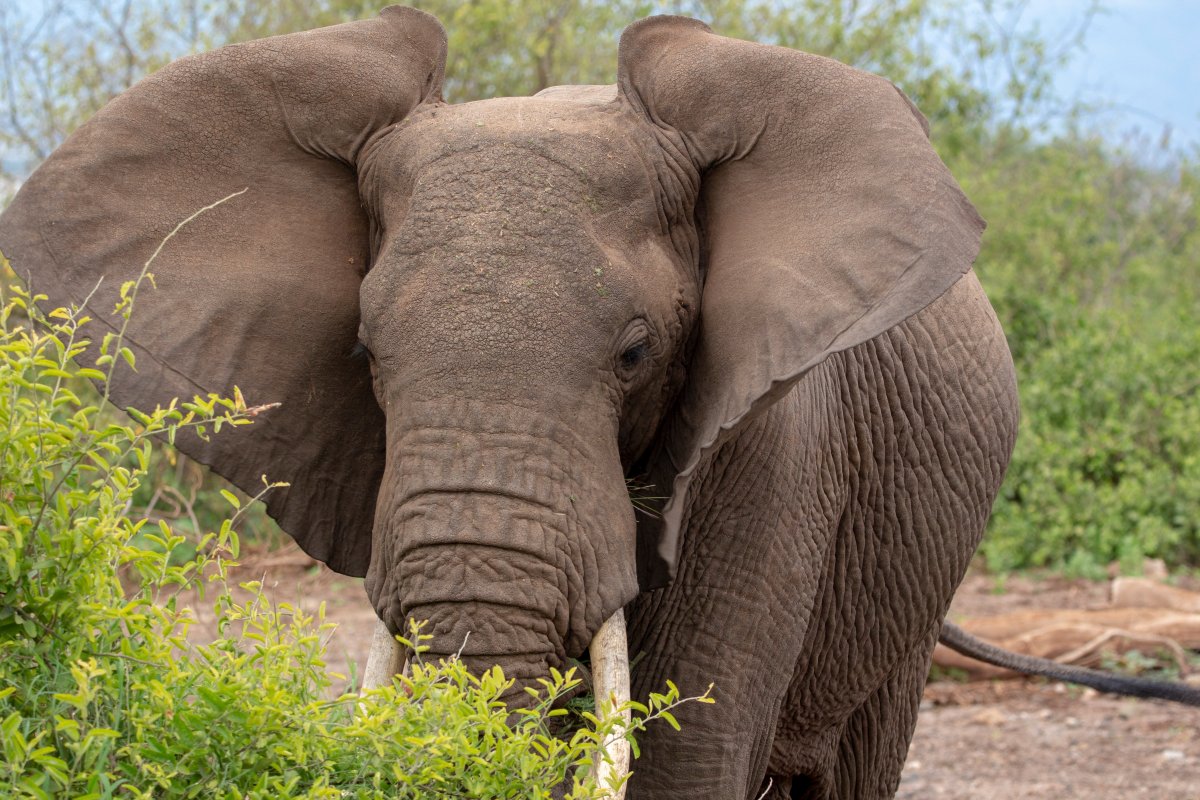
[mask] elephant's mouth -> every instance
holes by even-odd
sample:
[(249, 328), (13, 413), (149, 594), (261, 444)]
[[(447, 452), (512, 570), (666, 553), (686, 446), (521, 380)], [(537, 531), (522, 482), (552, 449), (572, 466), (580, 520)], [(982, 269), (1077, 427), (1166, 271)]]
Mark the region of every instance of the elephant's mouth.
[[(630, 677), (626, 628), (623, 610), (619, 609), (597, 630), (590, 644), (592, 678), (598, 716), (604, 718), (615, 713), (620, 715), (626, 727), (629, 721)], [(404, 649), (381, 620), (376, 625), (363, 679), (362, 693), (389, 683), (393, 675), (402, 672), (406, 667)], [(605, 740), (603, 751), (594, 760), (599, 786), (615, 786), (629, 771), (631, 749), (622, 731), (617, 731)], [(621, 788), (611, 795), (612, 800), (623, 800), (626, 786), (622, 783)]]

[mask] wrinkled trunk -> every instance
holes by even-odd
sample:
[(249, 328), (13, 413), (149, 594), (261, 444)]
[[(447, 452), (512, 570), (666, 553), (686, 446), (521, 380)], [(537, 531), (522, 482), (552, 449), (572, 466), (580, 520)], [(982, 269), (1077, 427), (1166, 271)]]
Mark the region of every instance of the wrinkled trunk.
[(426, 661), (458, 654), (477, 674), (498, 663), (517, 682), (513, 695), (583, 651), (603, 620), (635, 595), (632, 517), (615, 448), (598, 454), (590, 443), (606, 437), (587, 437), (550, 418), (521, 409), (488, 407), (473, 401), (406, 403), (403, 427), (389, 431), (389, 462), (380, 499), (367, 591), (381, 619), (394, 631), (405, 631), (408, 619), (428, 622), (424, 632), (432, 636)]
[[(511, 528), (484, 545), (476, 528), (459, 528), (476, 541), (412, 545), (398, 561), (402, 618), (429, 622), (424, 632), (433, 636), (426, 659), (434, 660), (456, 655), (476, 674), (500, 663), (507, 675), (525, 685), (564, 665), (567, 652), (565, 642), (569, 627), (568, 594), (559, 566), (501, 543), (501, 535), (533, 542), (554, 541), (561, 534), (523, 520), (514, 520)], [(398, 537), (415, 542), (439, 538), (443, 529), (435, 522), (413, 522), (419, 529), (398, 531)], [(516, 509), (503, 509), (515, 515)]]

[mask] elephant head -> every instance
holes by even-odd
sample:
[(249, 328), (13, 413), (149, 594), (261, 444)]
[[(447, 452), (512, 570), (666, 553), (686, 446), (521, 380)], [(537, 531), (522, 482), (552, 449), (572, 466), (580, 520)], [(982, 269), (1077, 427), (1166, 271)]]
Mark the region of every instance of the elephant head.
[[(716, 36), (699, 22), (666, 16), (636, 22), (622, 36), (616, 87), (559, 87), (535, 96), (447, 105), (440, 98), (446, 36), (435, 18), (395, 6), (376, 19), (238, 45), (176, 61), (112, 101), (39, 167), (0, 220), (0, 249), (56, 303), (88, 301), (97, 337), (114, 324), (107, 312), (122, 282), (135, 276), (167, 232), (196, 209), (245, 188), (247, 192), (195, 220), (170, 242), (154, 266), (157, 290), (141, 296), (125, 337), (137, 356), (137, 371), (118, 371), (112, 390), (118, 403), (142, 407), (237, 386), (254, 402), (282, 404), (243, 433), (180, 440), (179, 447), (251, 493), (264, 473), (291, 486), (267, 496), (268, 511), (305, 550), (339, 572), (362, 576), (379, 616), (395, 632), (410, 618), (429, 620), (434, 654), (453, 653), (527, 681), (581, 653), (603, 621), (645, 588), (670, 580), (686, 530), (689, 482), (697, 464), (829, 355), (867, 340), (928, 305), (971, 268), (983, 224), (929, 145), (922, 117), (892, 83), (821, 57)], [(668, 500), (659, 515), (635, 516), (625, 481), (646, 474)]]

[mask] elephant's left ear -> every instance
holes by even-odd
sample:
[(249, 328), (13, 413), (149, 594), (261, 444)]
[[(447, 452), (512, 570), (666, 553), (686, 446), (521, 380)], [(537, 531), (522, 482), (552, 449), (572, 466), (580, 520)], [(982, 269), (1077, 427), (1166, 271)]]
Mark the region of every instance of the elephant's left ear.
[(244, 193), (198, 217), (167, 243), (151, 267), (158, 289), (140, 291), (124, 339), (136, 355), (136, 370), (117, 369), (110, 390), (117, 403), (142, 409), (207, 392), (229, 394), (238, 385), (250, 403), (282, 403), (252, 426), (206, 440), (180, 434), (179, 447), (253, 495), (262, 490), (261, 475), (292, 484), (267, 496), (268, 511), (308, 552), (343, 573), (364, 575), (368, 563), (375, 498), (384, 463), (382, 414), (373, 398), (367, 362), (350, 358), (359, 322), (359, 288), (369, 254), (369, 226), (358, 192), (355, 162), (372, 137), (439, 92), (447, 42), (441, 24), (423, 12), (394, 6), (375, 19), (236, 45), (174, 62), (114, 99), (68, 139), (28, 180), (0, 219), (0, 246), (20, 275), (57, 305), (88, 303), (92, 340), (122, 325), (111, 313), (121, 285), (135, 278), (174, 226), (205, 206), (244, 189)]
[(700, 459), (741, 422), (784, 395), (804, 373), (832, 354), (866, 341), (926, 307), (968, 271), (977, 254), (984, 224), (929, 144), (925, 121), (893, 83), (820, 56), (716, 36), (700, 21), (657, 16), (626, 28), (620, 43), (619, 90), (628, 101), (681, 146), (700, 175), (707, 258), (699, 336), (678, 412), (668, 427), (665, 447), (677, 474), (658, 543), (661, 580), (674, 571), (687, 486)]

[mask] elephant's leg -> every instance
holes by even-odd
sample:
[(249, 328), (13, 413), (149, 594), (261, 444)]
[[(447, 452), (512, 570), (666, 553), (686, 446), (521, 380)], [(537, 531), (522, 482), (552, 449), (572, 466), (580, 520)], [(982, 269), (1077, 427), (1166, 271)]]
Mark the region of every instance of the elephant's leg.
[(691, 694), (713, 682), (716, 706), (686, 705), (679, 710), (682, 733), (662, 725), (650, 727), (640, 738), (642, 757), (635, 763), (630, 798), (684, 797), (729, 800), (758, 797), (770, 754), (776, 720), (792, 677), (820, 581), (821, 565), (844, 504), (844, 431), (830, 407), (838, 398), (823, 369), (760, 418), (749, 424), (740, 438), (720, 450), (704, 477), (700, 478), (676, 579), (669, 587), (641, 596), (630, 609), (631, 656), (643, 655), (633, 673), (635, 696), (658, 690), (668, 678)]
[[(897, 790), (917, 717), (918, 708), (937, 637), (936, 629), (928, 637), (924, 646), (917, 649), (849, 718), (838, 746), (833, 797), (842, 800), (856, 800), (874, 798), (892, 798)], [(793, 793), (793, 797), (803, 797), (807, 795)]]
[[(935, 630), (897, 665), (892, 673), (837, 725), (827, 728), (819, 735), (808, 735), (805, 746), (798, 746), (795, 739), (782, 731), (774, 744), (777, 750), (771, 769), (778, 772), (787, 760), (805, 773), (788, 776), (777, 776), (766, 797), (796, 800), (852, 800), (894, 797), (916, 720), (919, 703), (937, 637)], [(763, 790), (769, 789), (764, 779)]]
[(824, 577), (776, 736), (770, 771), (806, 778), (792, 781), (794, 797), (890, 797), (894, 791), (914, 722), (934, 638), (983, 530), (1015, 436), (1016, 410), (1011, 365), (998, 328), (988, 311), (989, 327), (972, 336), (950, 334), (977, 329), (970, 323), (981, 302), (965, 284), (950, 291), (925, 312), (845, 354), (844, 363), (852, 428), (851, 446), (855, 467), (850, 476), (850, 500), (827, 559)]

